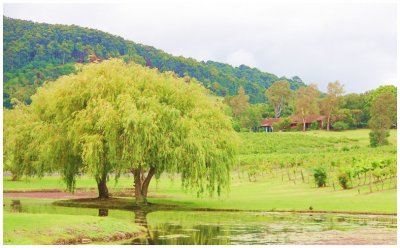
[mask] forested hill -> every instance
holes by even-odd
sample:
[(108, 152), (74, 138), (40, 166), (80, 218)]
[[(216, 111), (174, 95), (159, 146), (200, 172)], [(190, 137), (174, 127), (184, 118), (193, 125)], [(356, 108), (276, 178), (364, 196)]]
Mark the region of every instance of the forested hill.
[[(10, 99), (15, 98), (29, 103), (30, 97), (45, 80), (51, 80), (63, 75), (74, 72), (76, 63), (86, 63), (94, 60), (115, 57), (120, 57), (127, 61), (133, 61), (151, 67), (157, 68), (161, 71), (173, 71), (180, 76), (188, 75), (197, 79), (219, 96), (236, 95), (240, 86), (244, 87), (245, 91), (250, 97), (250, 103), (265, 102), (264, 92), (275, 81), (279, 79), (276, 75), (243, 65), (237, 67), (233, 67), (227, 64), (210, 61), (202, 62), (180, 56), (173, 56), (153, 47), (139, 44), (124, 39), (120, 37), (97, 30), (79, 27), (75, 25), (58, 25), (39, 23), (3, 17), (3, 66), (4, 76), (3, 80), (4, 98), (4, 107), (11, 107)], [(305, 84), (298, 76), (288, 79), (293, 90)]]

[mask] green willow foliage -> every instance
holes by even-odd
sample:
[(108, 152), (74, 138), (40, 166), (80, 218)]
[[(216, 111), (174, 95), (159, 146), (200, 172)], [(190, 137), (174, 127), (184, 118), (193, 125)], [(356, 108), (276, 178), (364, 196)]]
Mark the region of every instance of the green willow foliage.
[[(113, 58), (117, 57), (122, 58), (126, 61), (132, 61), (152, 68), (156, 68), (160, 71), (173, 71), (181, 77), (188, 76), (196, 78), (206, 87), (219, 96), (235, 95), (241, 85), (250, 97), (250, 103), (265, 102), (264, 92), (272, 83), (280, 79), (276, 75), (245, 66), (233, 67), (227, 64), (210, 61), (200, 62), (190, 58), (174, 56), (149, 46), (141, 45), (107, 33), (92, 29), (84, 28), (73, 25), (53, 25), (33, 22), (3, 17), (4, 87), (4, 106), (11, 108), (10, 100), (15, 97), (21, 101), (30, 102), (29, 98), (45, 80), (53, 80), (60, 76), (73, 72), (73, 63), (85, 63), (89, 61), (89, 57), (94, 54), (101, 59)], [(305, 85), (298, 76), (288, 80), (293, 90)]]
[(4, 165), (3, 170), (12, 172), (13, 180), (18, 180), (22, 176), (36, 174), (34, 168), (30, 162), (29, 155), (33, 153), (32, 149), (28, 155), (27, 150), (27, 144), (33, 142), (31, 134), (33, 121), (32, 116), (28, 113), (27, 109), (24, 105), (19, 103), (15, 107), (13, 110), (4, 109), (3, 114), (4, 121), (3, 124), (3, 145)]
[(235, 133), (231, 126), (231, 119), (224, 114), (225, 107), (221, 100), (211, 95), (195, 79), (179, 78), (172, 72), (162, 73), (133, 63), (127, 64), (120, 60), (113, 59), (97, 64), (91, 64), (77, 68), (78, 73), (61, 77), (54, 82), (43, 85), (32, 98), (32, 103), (29, 107), (31, 114), (37, 119), (34, 125), (40, 126), (32, 135), (39, 141), (36, 149), (40, 150), (37, 160), (42, 163), (56, 165), (62, 173), (69, 189), (73, 190), (76, 176), (83, 172), (91, 174), (99, 183), (107, 179), (111, 172), (118, 177), (121, 173), (128, 172), (139, 168), (144, 171), (153, 169), (157, 178), (164, 172), (181, 174), (184, 188), (197, 190), (199, 195), (206, 193), (212, 194), (229, 187), (229, 173), (236, 149)]

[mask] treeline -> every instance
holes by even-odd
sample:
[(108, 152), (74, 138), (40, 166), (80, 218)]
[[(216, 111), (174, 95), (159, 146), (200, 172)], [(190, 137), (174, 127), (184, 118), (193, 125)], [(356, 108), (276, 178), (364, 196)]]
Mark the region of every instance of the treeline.
[[(258, 131), (260, 126), (260, 121), (264, 118), (281, 118), (280, 122), (274, 125), (274, 130), (290, 131), (290, 121), (286, 117), (294, 115), (298, 116), (305, 121), (306, 117), (310, 115), (320, 115), (325, 116), (325, 123), (324, 127), (328, 130), (332, 127), (337, 130), (360, 128), (371, 127), (369, 128), (385, 126), (386, 129), (397, 126), (397, 108), (396, 104), (397, 90), (396, 86), (390, 85), (381, 86), (373, 90), (358, 94), (356, 93), (344, 94), (344, 85), (337, 81), (328, 84), (327, 93), (321, 93), (318, 89), (316, 85), (311, 85), (300, 88), (296, 90), (291, 89), (288, 82), (284, 80), (279, 80), (266, 90), (265, 94), (267, 101), (263, 103), (253, 104), (249, 104), (249, 96), (243, 88), (240, 88), (235, 96), (225, 97), (225, 101), (230, 107), (232, 117), (233, 115), (234, 128), (238, 131)], [(305, 129), (305, 123), (301, 123), (298, 127), (300, 131)]]
[(260, 70), (243, 65), (236, 67), (221, 63), (211, 61), (201, 62), (188, 58), (173, 56), (158, 49), (129, 41), (117, 36), (93, 29), (79, 27), (75, 25), (54, 25), (14, 19), (3, 16), (3, 37), (4, 71), (3, 88), (4, 92), (3, 101), (4, 106), (10, 108), (12, 97), (29, 104), (30, 97), (45, 80), (53, 80), (62, 75), (70, 74), (75, 71), (74, 63), (86, 63), (92, 60), (99, 60), (118, 57), (127, 61), (131, 61), (154, 68), (158, 68), (161, 72), (168, 71), (173, 71), (181, 77), (188, 76), (196, 78), (207, 88), (219, 96), (227, 96), (237, 94), (239, 87), (243, 87), (248, 95), (250, 103), (261, 103), (266, 101), (265, 90), (274, 82), (281, 79), (288, 80), (291, 89), (295, 89), (305, 85), (300, 78), (296, 76), (290, 79), (280, 78), (273, 74), (260, 71)]

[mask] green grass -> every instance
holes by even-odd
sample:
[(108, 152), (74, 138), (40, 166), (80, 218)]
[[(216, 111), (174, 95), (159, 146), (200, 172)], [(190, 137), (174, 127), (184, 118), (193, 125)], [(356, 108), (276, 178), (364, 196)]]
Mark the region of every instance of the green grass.
[[(3, 191), (23, 191), (46, 190), (54, 189), (61, 190), (65, 190), (66, 186), (59, 176), (45, 176), (42, 178), (24, 178), (18, 181), (12, 181), (10, 176), (5, 176), (3, 180)], [(131, 188), (133, 184), (133, 178), (131, 177), (125, 176), (116, 182), (114, 180), (110, 180), (108, 184), (109, 189), (115, 191), (124, 188)], [(97, 189), (97, 185), (94, 179), (86, 176), (83, 176), (78, 178), (76, 186), (79, 189), (84, 189), (88, 190), (93, 189)]]
[(171, 186), (169, 182), (159, 182), (158, 191), (153, 184), (150, 193), (156, 193), (171, 197), (169, 198), (154, 198), (149, 201), (161, 204), (175, 204), (188, 207), (199, 208), (235, 209), (248, 210), (308, 210), (311, 205), (314, 210), (322, 211), (367, 212), (396, 213), (396, 204), (396, 195), (397, 191), (393, 187), (393, 181), (391, 185), (385, 184), (383, 192), (378, 184), (379, 191), (373, 186), (374, 193), (370, 194), (368, 186), (347, 190), (343, 190), (336, 188), (336, 192), (332, 187), (319, 188), (315, 188), (313, 183), (301, 183), (299, 179), (295, 185), (292, 181), (286, 181), (282, 182), (280, 177), (275, 178), (269, 177), (261, 177), (255, 182), (248, 182), (246, 178), (238, 179), (237, 177), (233, 180), (229, 194), (212, 199), (208, 198), (198, 198), (190, 194), (185, 194), (181, 192), (178, 181)]
[[(343, 211), (391, 213), (396, 212), (397, 191), (394, 186), (395, 180), (385, 182), (383, 191), (374, 187), (371, 195), (367, 185), (348, 190), (340, 190), (336, 181), (336, 192), (332, 186), (323, 188), (315, 188), (310, 175), (307, 183), (303, 183), (298, 179), (296, 183), (287, 179), (285, 174), (283, 183), (279, 170), (275, 172), (275, 177), (268, 171), (263, 172), (264, 175), (258, 175), (255, 182), (249, 182), (247, 178), (246, 167), (241, 172), (241, 179), (236, 172), (232, 173), (230, 192), (221, 197), (207, 198), (209, 197), (197, 198), (194, 192), (183, 192), (178, 175), (173, 181), (163, 175), (159, 181), (153, 180), (150, 187), (151, 202), (162, 204), (177, 204), (185, 207), (253, 210), (306, 210), (311, 206), (314, 210), (327, 211)], [(390, 141), (391, 145), (378, 148), (368, 148), (368, 136), (369, 130), (351, 130), (353, 131), (333, 132), (319, 131), (284, 133), (241, 133), (242, 141), (239, 158), (243, 160), (247, 159), (249, 164), (261, 159), (267, 161), (276, 159), (288, 161), (293, 156), (302, 159), (306, 158), (304, 172), (308, 171), (316, 164), (330, 163), (333, 158), (342, 163), (357, 156), (361, 159), (383, 159), (387, 157), (396, 158), (397, 151), (396, 144), (397, 135), (395, 130), (391, 130)], [(58, 177), (45, 177), (40, 180), (35, 178), (16, 182), (11, 181), (6, 177), (3, 182), (4, 190), (64, 189), (65, 187)], [(108, 183), (111, 192), (132, 187), (132, 177), (122, 176), (116, 185), (113, 180)], [(77, 188), (95, 188), (96, 184), (92, 178), (82, 177), (77, 182)], [(343, 151), (343, 147), (349, 147), (349, 151)], [(336, 180), (333, 173), (331, 180)]]
[(3, 230), (4, 244), (55, 244), (59, 239), (66, 240), (85, 238), (94, 240), (106, 237), (111, 237), (119, 232), (126, 233), (139, 233), (145, 230), (128, 219), (123, 220), (121, 219), (96, 217), (95, 216), (58, 214), (42, 214), (20, 213), (5, 212), (3, 218), (4, 223)]
[[(396, 213), (397, 191), (394, 187), (395, 181), (385, 183), (382, 191), (381, 184), (373, 185), (373, 194), (369, 193), (369, 186), (367, 185), (347, 190), (341, 190), (337, 184), (335, 191), (333, 187), (315, 188), (311, 176), (308, 183), (303, 183), (298, 179), (295, 184), (285, 178), (283, 183), (279, 174), (275, 177), (269, 176), (259, 177), (256, 182), (249, 182), (246, 178), (242, 177), (239, 179), (237, 174), (234, 174), (230, 190), (230, 192), (224, 194), (220, 197), (216, 196), (212, 198), (207, 197), (197, 198), (194, 192), (183, 192), (180, 186), (180, 180), (171, 181), (165, 178), (151, 183), (149, 191), (150, 196), (149, 202), (157, 204), (168, 205), (175, 205), (179, 208), (189, 209), (194, 208), (231, 209), (245, 210), (274, 211), (307, 211), (311, 205), (314, 211), (388, 213)], [(129, 197), (123, 199), (121, 204), (116, 204), (122, 208), (129, 208), (129, 204), (134, 205), (134, 199)], [(76, 206), (98, 205), (99, 203), (95, 201), (94, 202), (78, 204)]]
[[(242, 140), (239, 151), (238, 162), (231, 174), (231, 184), (230, 191), (220, 196), (197, 198), (195, 192), (184, 192), (178, 175), (162, 175), (160, 179), (151, 181), (149, 192), (149, 202), (161, 205), (176, 205), (176, 210), (189, 210), (195, 208), (278, 211), (307, 211), (311, 207), (315, 211), (387, 213), (397, 213), (397, 193), (395, 179), (385, 181), (382, 189), (380, 184), (373, 185), (373, 193), (369, 193), (369, 186), (365, 185), (346, 190), (340, 189), (337, 183), (335, 168), (328, 175), (329, 187), (315, 188), (310, 171), (313, 167), (319, 165), (329, 165), (333, 161), (349, 167), (349, 161), (356, 157), (360, 164), (387, 158), (396, 159), (397, 151), (396, 143), (397, 135), (396, 130), (391, 130), (390, 145), (377, 148), (369, 148), (369, 130), (352, 130), (354, 131), (334, 132), (319, 131), (287, 133), (240, 133)], [(5, 197), (3, 211), (3, 244), (53, 244), (59, 240), (76, 240), (82, 238), (97, 239), (112, 236), (119, 232), (128, 233), (136, 233), (144, 230), (133, 222), (134, 213), (129, 211), (115, 210), (115, 208), (128, 209), (135, 204), (133, 197), (110, 200), (105, 204), (96, 200), (77, 202), (68, 202), (65, 207), (53, 205), (54, 199), (21, 198), (22, 213), (14, 213), (10, 205), (13, 198)], [(23, 191), (56, 189), (64, 190), (65, 186), (59, 176), (46, 176), (42, 178), (25, 178), (20, 181), (11, 181), (9, 177), (3, 178), (3, 190), (8, 191)], [(304, 162), (301, 167), (305, 177), (304, 183), (300, 180), (300, 176), (297, 172), (296, 184), (288, 179), (286, 169), (281, 170), (278, 164), (282, 161), (287, 165), (292, 159)], [(123, 175), (116, 184), (113, 179), (107, 183), (111, 193), (133, 188), (133, 178), (129, 175)], [(81, 190), (92, 190), (96, 188), (96, 183), (92, 178), (84, 176), (77, 179), (77, 187)], [(161, 217), (154, 212), (149, 215), (153, 222), (165, 215), (175, 218), (187, 218), (187, 214), (180, 217), (174, 212), (162, 211)], [(107, 218), (98, 217), (98, 204), (113, 208)], [(250, 168), (256, 169), (256, 181), (250, 182), (248, 178)], [(195, 219), (199, 216), (193, 212), (186, 212)], [(332, 182), (336, 182), (336, 191), (332, 186)], [(99, 240), (94, 243), (106, 243)], [(76, 208), (80, 206), (93, 208)], [(153, 210), (158, 208), (152, 205)]]

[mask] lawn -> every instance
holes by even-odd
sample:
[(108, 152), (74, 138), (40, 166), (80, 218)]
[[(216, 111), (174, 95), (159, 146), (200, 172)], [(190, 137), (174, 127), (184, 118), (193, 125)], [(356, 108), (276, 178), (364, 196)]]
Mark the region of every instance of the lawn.
[[(195, 192), (186, 192), (182, 190), (179, 175), (162, 175), (160, 179), (151, 181), (149, 192), (149, 203), (175, 206), (174, 210), (209, 209), (249, 210), (266, 211), (317, 211), (363, 213), (397, 213), (397, 199), (396, 178), (388, 179), (371, 185), (363, 183), (364, 178), (354, 179), (354, 187), (346, 190), (340, 188), (336, 177), (338, 168), (330, 166), (333, 162), (342, 166), (349, 166), (349, 161), (357, 160), (359, 164), (387, 158), (396, 160), (397, 152), (396, 141), (397, 135), (395, 130), (391, 130), (390, 145), (378, 148), (368, 148), (368, 130), (353, 130), (355, 131), (333, 132), (320, 131), (283, 133), (242, 133), (237, 165), (232, 169), (230, 190), (219, 196), (210, 197), (206, 195), (198, 199)], [(99, 209), (55, 206), (52, 203), (58, 199), (19, 198), (23, 212), (17, 212), (10, 206), (15, 197), (4, 197), (3, 216), (3, 244), (41, 244), (82, 243), (90, 239), (90, 243), (112, 243), (124, 238), (140, 235), (145, 230), (133, 222), (134, 212), (119, 210), (112, 210), (107, 218), (98, 217)], [(3, 179), (4, 192), (12, 191), (65, 190), (65, 185), (59, 176), (53, 175), (40, 178), (25, 178), (20, 181), (11, 181), (9, 176)], [(128, 174), (123, 176), (116, 182), (112, 179), (107, 183), (111, 193), (122, 192), (132, 188), (133, 182), (132, 176)], [(317, 188), (313, 179), (312, 168), (319, 165), (329, 166), (327, 187)], [(83, 176), (77, 179), (77, 187), (79, 191), (96, 190), (96, 183), (92, 177)], [(127, 209), (134, 204), (134, 196), (109, 200), (107, 204), (115, 204), (111, 208)], [(290, 168), (290, 161), (302, 162), (301, 166)], [(87, 203), (71, 202), (77, 206), (85, 207)], [(100, 203), (90, 200), (92, 206)], [(300, 177), (299, 170), (303, 175), (304, 180)], [(284, 164), (287, 167), (278, 167)], [(157, 209), (155, 204), (152, 208)]]
[[(363, 212), (392, 213), (396, 212), (397, 191), (395, 179), (387, 180), (383, 184), (379, 183), (372, 186), (373, 193), (370, 193), (369, 185), (362, 185), (343, 191), (336, 182), (335, 190), (330, 183), (328, 187), (316, 188), (309, 168), (304, 164), (305, 183), (297, 177), (296, 181), (290, 180), (278, 170), (268, 170), (256, 176), (253, 182), (249, 182), (246, 165), (241, 165), (244, 169), (236, 167), (236, 171), (232, 172), (230, 191), (220, 196), (197, 198), (195, 192), (185, 192), (181, 189), (179, 176), (162, 176), (160, 180), (153, 180), (149, 188), (150, 201), (154, 203), (167, 204), (175, 204), (186, 207), (253, 210), (306, 210), (310, 209), (322, 211), (340, 211)], [(319, 131), (284, 133), (241, 133), (242, 141), (239, 158), (250, 157), (256, 159), (262, 157), (266, 162), (270, 158), (288, 159), (292, 156), (302, 155), (317, 158), (322, 154), (325, 160), (338, 157), (350, 158), (358, 155), (362, 157), (368, 156), (383, 157), (396, 157), (396, 130), (391, 130), (390, 141), (391, 145), (380, 148), (368, 148), (368, 130), (355, 130), (353, 131), (333, 132)], [(11, 181), (6, 177), (3, 182), (4, 191), (13, 190), (65, 189), (65, 186), (57, 176), (47, 176), (41, 179), (34, 178), (15, 182)], [(130, 175), (121, 176), (117, 184), (112, 179), (108, 184), (111, 192), (120, 191), (126, 188), (131, 188), (133, 180)], [(88, 189), (97, 187), (94, 180), (88, 177), (80, 177), (77, 182), (77, 188)], [(350, 147), (360, 147), (343, 151), (343, 146)], [(335, 174), (332, 174), (332, 183), (335, 179)]]

